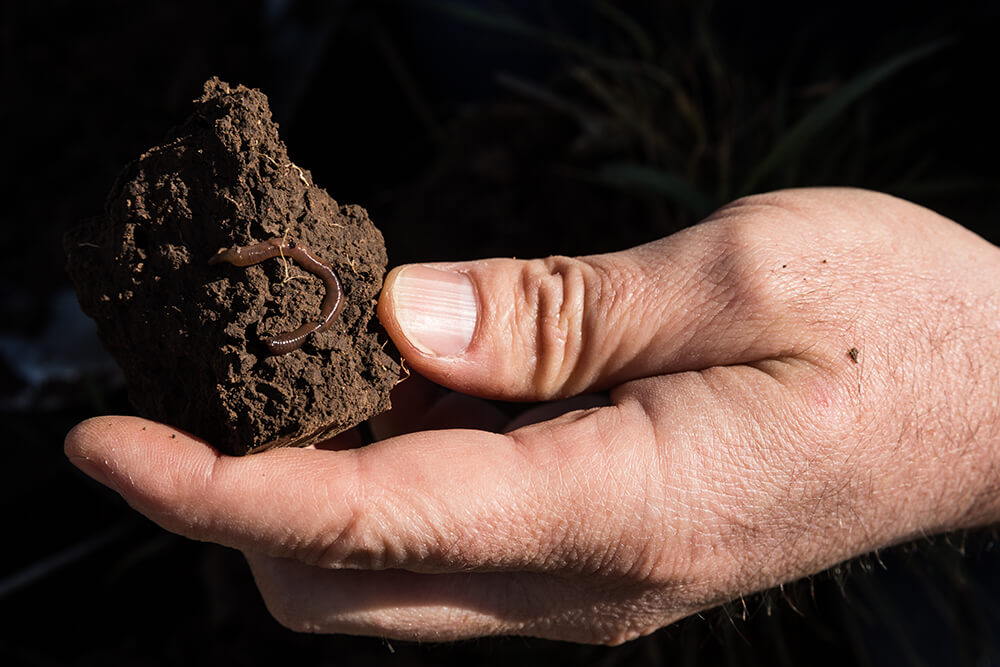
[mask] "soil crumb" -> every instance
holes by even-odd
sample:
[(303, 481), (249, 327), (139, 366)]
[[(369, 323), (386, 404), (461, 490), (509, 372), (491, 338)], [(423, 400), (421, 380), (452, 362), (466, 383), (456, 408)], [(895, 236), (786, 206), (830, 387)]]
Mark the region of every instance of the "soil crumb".
[[(305, 446), (335, 435), (389, 408), (389, 391), (399, 379), (400, 367), (373, 313), (387, 263), (383, 237), (360, 206), (340, 205), (313, 182), (311, 173), (290, 161), (262, 92), (213, 79), (207, 82), (193, 114), (158, 145), (124, 168), (107, 199), (104, 216), (72, 230), (65, 238), (68, 266), (81, 306), (98, 324), (100, 336), (124, 372), (131, 401), (142, 416), (168, 423), (201, 437), (227, 454), (240, 455), (280, 446)], [(283, 255), (246, 268), (208, 262), (222, 249), (252, 245), (275, 237), (303, 247), (332, 267), (343, 288), (345, 305), (329, 330), (309, 335), (301, 348), (282, 355), (273, 355), (261, 341), (319, 319), (325, 289), (323, 282)]]

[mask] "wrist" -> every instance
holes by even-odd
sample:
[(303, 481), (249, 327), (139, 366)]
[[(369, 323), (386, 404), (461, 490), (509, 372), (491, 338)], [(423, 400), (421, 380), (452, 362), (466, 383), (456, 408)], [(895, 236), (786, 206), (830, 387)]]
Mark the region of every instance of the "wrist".
[(970, 261), (964, 268), (968, 282), (957, 281), (953, 276), (942, 276), (941, 284), (958, 285), (940, 296), (938, 326), (929, 329), (923, 346), (925, 361), (918, 366), (925, 379), (923, 383), (924, 409), (912, 415), (909, 438), (917, 458), (927, 449), (922, 470), (910, 484), (915, 487), (909, 495), (923, 497), (913, 506), (925, 508), (925, 521), (919, 525), (919, 534), (968, 529), (1000, 522), (1000, 250), (979, 238), (982, 262)]

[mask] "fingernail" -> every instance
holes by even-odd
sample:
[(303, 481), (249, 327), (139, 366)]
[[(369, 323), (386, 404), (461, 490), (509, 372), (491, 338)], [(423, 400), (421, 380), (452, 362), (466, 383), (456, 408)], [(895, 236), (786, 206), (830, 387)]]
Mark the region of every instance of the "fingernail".
[(103, 468), (91, 460), (84, 457), (73, 456), (69, 459), (71, 463), (87, 475), (96, 481), (110, 488), (116, 492), (120, 492), (113, 482), (111, 475)]
[(472, 339), (477, 319), (477, 303), (472, 281), (464, 274), (421, 266), (407, 266), (399, 271), (392, 286), (394, 314), (406, 338), (416, 347), (425, 353), (442, 357), (455, 356), (465, 351)]

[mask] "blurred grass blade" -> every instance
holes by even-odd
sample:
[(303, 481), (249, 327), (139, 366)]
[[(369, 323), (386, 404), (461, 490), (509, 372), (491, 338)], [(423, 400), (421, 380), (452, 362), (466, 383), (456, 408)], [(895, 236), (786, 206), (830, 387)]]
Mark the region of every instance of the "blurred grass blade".
[(499, 86), (518, 95), (542, 105), (558, 113), (570, 116), (587, 135), (597, 135), (601, 129), (601, 124), (597, 115), (581, 105), (566, 97), (560, 95), (551, 89), (505, 72), (497, 73), (496, 79)]
[(879, 84), (906, 67), (940, 50), (952, 42), (952, 38), (945, 38), (899, 54), (876, 66), (863, 72), (830, 95), (780, 138), (768, 154), (749, 175), (740, 190), (740, 194), (748, 194), (754, 191), (768, 175), (798, 154), (806, 147), (814, 136), (829, 126), (842, 114), (844, 110)]
[(605, 183), (617, 187), (644, 191), (662, 195), (682, 206), (700, 219), (712, 211), (713, 205), (709, 199), (689, 184), (674, 174), (661, 170), (633, 163), (619, 163), (608, 164), (599, 171), (599, 179)]
[(623, 95), (620, 89), (613, 89), (615, 81), (602, 79), (591, 70), (584, 67), (578, 67), (570, 69), (570, 76), (578, 83), (593, 97), (642, 140), (645, 145), (657, 148), (662, 142), (662, 137), (655, 127), (645, 118), (638, 111), (630, 99)]
[(478, 8), (459, 1), (447, 0), (423, 0), (421, 4), (457, 19), (486, 29), (498, 31), (535, 39), (543, 39), (547, 36), (540, 29), (508, 12), (491, 11)]
[(613, 67), (614, 63), (595, 49), (565, 34), (544, 29), (520, 18), (509, 10), (488, 10), (469, 6), (460, 0), (416, 0), (423, 6), (458, 20), (489, 30), (506, 33), (532, 40), (604, 67)]
[(641, 25), (624, 11), (607, 0), (593, 0), (593, 6), (596, 11), (603, 15), (631, 38), (635, 44), (642, 58), (648, 61), (653, 59), (655, 51), (652, 41)]
[(3, 599), (35, 583), (45, 579), (95, 553), (126, 533), (135, 522), (130, 518), (121, 521), (74, 545), (43, 558), (23, 569), (0, 579), (0, 599)]

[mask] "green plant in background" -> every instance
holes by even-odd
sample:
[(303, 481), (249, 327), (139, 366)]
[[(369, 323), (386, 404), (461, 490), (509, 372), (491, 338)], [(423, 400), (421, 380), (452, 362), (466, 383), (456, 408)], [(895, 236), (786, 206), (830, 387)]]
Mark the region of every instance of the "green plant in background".
[(781, 77), (770, 87), (732, 65), (730, 55), (715, 42), (711, 3), (687, 3), (688, 26), (682, 26), (667, 39), (653, 36), (639, 20), (608, 0), (580, 1), (576, 9), (598, 26), (599, 44), (532, 22), (503, 5), (489, 10), (455, 0), (425, 0), (424, 4), (478, 29), (502, 33), (545, 47), (558, 56), (560, 64), (545, 83), (503, 74), (499, 81), (512, 92), (576, 123), (580, 134), (570, 148), (589, 166), (577, 176), (601, 185), (663, 198), (682, 221), (693, 222), (735, 197), (767, 189), (822, 184), (844, 184), (876, 187), (905, 196), (994, 189), (995, 184), (973, 179), (921, 180), (930, 160), (905, 163), (891, 161), (902, 145), (910, 148), (935, 127), (911, 120), (892, 135), (872, 137), (871, 118), (879, 108), (873, 97), (879, 87), (903, 71), (937, 57), (953, 40), (946, 36), (911, 44), (842, 79), (818, 74), (815, 80), (793, 86)]
[(777, 139), (771, 149), (748, 175), (740, 189), (740, 194), (750, 193), (757, 189), (769, 175), (790, 164), (809, 148), (811, 142), (819, 135), (830, 128), (848, 109), (853, 103), (867, 94), (880, 83), (907, 66), (933, 54), (947, 44), (951, 40), (943, 39), (901, 53), (860, 73), (853, 79), (838, 87)]

